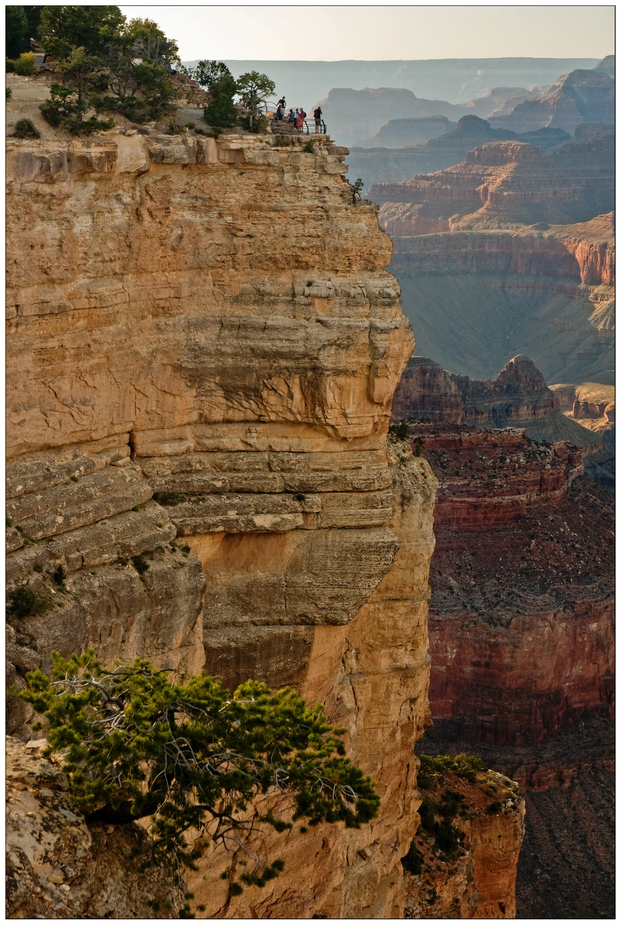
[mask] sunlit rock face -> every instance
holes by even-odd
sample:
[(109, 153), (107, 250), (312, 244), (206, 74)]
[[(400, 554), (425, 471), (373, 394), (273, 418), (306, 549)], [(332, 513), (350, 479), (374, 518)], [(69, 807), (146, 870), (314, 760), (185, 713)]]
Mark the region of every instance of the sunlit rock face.
[[(250, 675), (274, 685), (295, 684), (310, 700), (322, 700), (333, 722), (346, 727), (352, 755), (377, 782), (383, 806), (375, 823), (352, 833), (324, 828), (282, 847), (288, 872), (263, 891), (254, 888), (227, 905), (216, 857), (204, 860), (192, 888), (208, 915), (277, 915), (400, 916), (405, 893), (400, 858), (418, 823), (414, 744), (428, 721), (427, 578), (433, 545), (432, 516), (436, 482), (426, 462), (413, 457), (407, 445), (386, 448), (393, 392), (414, 345), (394, 277), (385, 271), (392, 249), (372, 203), (355, 203), (343, 175), (345, 150), (324, 142), (277, 147), (273, 136), (165, 136), (129, 132), (85, 142), (9, 142), (7, 159), (8, 291), (8, 593), (25, 583), (49, 602), (45, 612), (12, 612), (12, 671), (19, 687), (24, 671), (47, 660), (52, 647), (64, 654), (93, 645), (105, 661), (144, 655), (160, 666), (191, 673), (203, 667), (233, 686)], [(26, 713), (14, 702), (10, 728), (27, 738)], [(265, 850), (282, 850), (274, 839)]]

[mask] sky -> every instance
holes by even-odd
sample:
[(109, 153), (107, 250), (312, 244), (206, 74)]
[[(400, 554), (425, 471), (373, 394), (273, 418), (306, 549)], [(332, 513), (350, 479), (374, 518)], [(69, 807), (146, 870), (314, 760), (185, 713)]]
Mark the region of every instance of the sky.
[(463, 5), (297, 5), (270, 6), (250, 3), (243, 5), (196, 5), (120, 6), (127, 18), (138, 16), (154, 19), (166, 34), (179, 42), (181, 60), (209, 59), (228, 60), (413, 60), (446, 58), (541, 57), (561, 58), (566, 57), (602, 58), (614, 52), (614, 6), (581, 4)]

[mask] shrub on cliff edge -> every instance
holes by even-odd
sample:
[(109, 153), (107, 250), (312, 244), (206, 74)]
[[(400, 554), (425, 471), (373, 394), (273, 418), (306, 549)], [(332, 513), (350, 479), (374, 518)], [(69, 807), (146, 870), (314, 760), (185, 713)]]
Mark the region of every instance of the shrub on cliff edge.
[(265, 684), (247, 680), (232, 695), (204, 672), (184, 683), (170, 682), (167, 669), (156, 669), (143, 659), (111, 669), (102, 668), (93, 651), (66, 659), (53, 652), (51, 679), (39, 669), (27, 675), (29, 687), (19, 695), (48, 720), (46, 754), (63, 749), (65, 769), (70, 777), (72, 802), (88, 817), (111, 823), (122, 823), (149, 817), (156, 857), (192, 866), (197, 856), (184, 838), (189, 829), (199, 830), (204, 836), (232, 851), (242, 849), (255, 867), (247, 867), (239, 880), (259, 886), (278, 875), (283, 863), (260, 860), (246, 845), (256, 825), (266, 823), (281, 832), (303, 818), (311, 825), (341, 822), (356, 829), (376, 815), (380, 804), (372, 781), (345, 757), (340, 731), (327, 724), (321, 706), (309, 707), (291, 688), (272, 693)]
[(30, 52), (20, 53), (19, 58), (14, 61), (14, 72), (21, 76), (34, 76), (36, 72), (35, 59), (35, 55)]
[(18, 120), (15, 126), (14, 136), (20, 138), (25, 138), (29, 137), (36, 138), (40, 138), (40, 133), (34, 124), (30, 119), (25, 118)]

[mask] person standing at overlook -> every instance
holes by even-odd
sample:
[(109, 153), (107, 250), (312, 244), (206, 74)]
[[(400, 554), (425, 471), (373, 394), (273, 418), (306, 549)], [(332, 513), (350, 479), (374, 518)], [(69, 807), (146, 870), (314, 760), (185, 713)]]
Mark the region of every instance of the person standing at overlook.
[(313, 114), (315, 121), (315, 132), (317, 133), (321, 131), (321, 123), (322, 111), (319, 104), (314, 111)]

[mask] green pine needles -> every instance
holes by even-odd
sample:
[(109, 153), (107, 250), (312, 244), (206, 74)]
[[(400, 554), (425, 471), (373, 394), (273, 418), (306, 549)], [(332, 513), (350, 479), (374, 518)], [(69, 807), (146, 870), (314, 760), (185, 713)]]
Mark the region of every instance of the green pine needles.
[(274, 692), (262, 683), (247, 680), (231, 695), (220, 683), (203, 673), (185, 682), (171, 683), (168, 670), (154, 668), (145, 658), (109, 669), (102, 667), (91, 649), (86, 654), (65, 659), (53, 652), (51, 678), (39, 669), (28, 675), (29, 688), (20, 695), (48, 720), (46, 754), (61, 750), (70, 780), (72, 802), (89, 818), (120, 824), (150, 816), (156, 859), (192, 867), (198, 853), (189, 847), (185, 836), (191, 828), (233, 852), (242, 849), (255, 861), (254, 872), (241, 878), (260, 887), (282, 870), (280, 859), (268, 864), (245, 847), (252, 830), (261, 822), (283, 832), (302, 818), (312, 826), (324, 821), (356, 828), (376, 816), (380, 802), (371, 779), (344, 756), (343, 732), (328, 725), (320, 705), (309, 707), (290, 687)]

